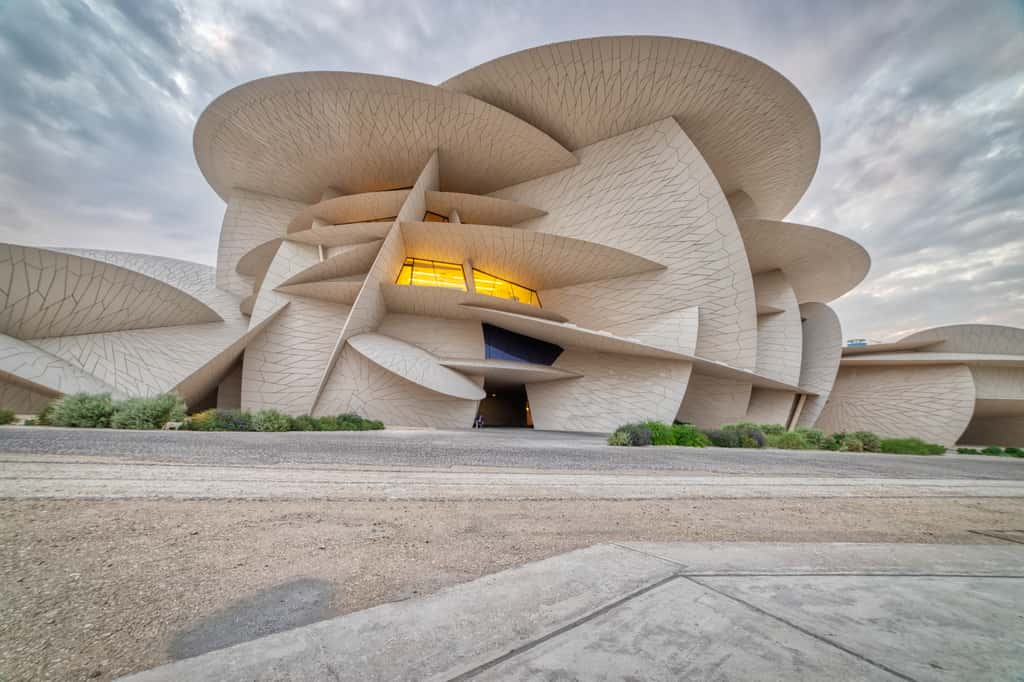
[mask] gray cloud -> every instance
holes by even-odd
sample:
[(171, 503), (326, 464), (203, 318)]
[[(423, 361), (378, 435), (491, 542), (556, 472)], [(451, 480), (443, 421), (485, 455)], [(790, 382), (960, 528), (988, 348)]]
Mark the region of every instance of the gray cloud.
[(872, 274), (860, 288), (836, 303), (847, 335), (882, 337), (921, 327), (973, 320), (1024, 326), (1024, 125), (1024, 15), (1020, 3), (909, 2), (821, 3), (812, 1), (695, 3), (670, 0), (631, 3), (601, 2), (340, 2), (152, 0), (146, 1), (14, 0), (0, 5), (0, 92), (0, 239), (48, 245), (91, 246), (164, 254), (213, 263), (223, 205), (201, 177), (192, 156), (191, 136), (196, 117), (215, 95), (248, 80), (280, 72), (319, 69), (373, 72), (435, 83), (476, 64), (533, 45), (585, 36), (630, 33), (677, 35), (726, 45), (755, 56), (782, 72), (804, 92), (817, 113), (822, 131), (822, 158), (817, 177), (790, 219), (829, 228), (861, 241), (873, 255)]

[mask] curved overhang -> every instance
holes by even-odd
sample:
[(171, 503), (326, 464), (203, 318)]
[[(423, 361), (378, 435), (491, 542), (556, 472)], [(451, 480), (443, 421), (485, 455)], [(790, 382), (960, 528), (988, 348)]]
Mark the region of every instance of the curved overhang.
[(289, 224), (287, 230), (289, 236), (314, 228), (314, 221), (318, 220), (331, 225), (369, 222), (389, 218), (394, 219), (409, 195), (410, 189), (360, 193), (326, 199), (310, 206), (300, 212)]
[(371, 362), (402, 378), (425, 388), (444, 395), (467, 400), (480, 400), (487, 396), (485, 391), (476, 383), (464, 375), (441, 364), (438, 358), (423, 349), (395, 338), (375, 333), (355, 335), (346, 341), (357, 352)]
[(595, 242), (519, 228), (464, 223), (402, 222), (401, 228), (407, 256), (453, 263), (470, 262), (473, 267), (493, 275), (539, 291), (665, 269), (664, 265), (626, 251)]
[(104, 261), (60, 251), (0, 243), (0, 333), (22, 339), (65, 336), (224, 321), (217, 312), (188, 292), (152, 276)]
[(1024, 357), (1024, 328), (1001, 325), (979, 324), (958, 324), (933, 328), (910, 334), (899, 341), (906, 343), (930, 343), (930, 350), (948, 353), (970, 353), (1016, 355)]
[(820, 151), (820, 132), (812, 108), (796, 87), (782, 75), (756, 59), (726, 48), (688, 39), (651, 36), (610, 36), (549, 44), (504, 56), (466, 71), (442, 83), (441, 87), (473, 96), (518, 116), (573, 150), (630, 131), (671, 116), (676, 119), (710, 165), (726, 196), (741, 191), (751, 198), (760, 217), (782, 219), (803, 196), (816, 170)]
[(245, 83), (216, 98), (199, 117), (193, 139), (196, 160), (208, 183), (225, 201), (235, 187), (308, 203), (318, 202), (328, 186), (345, 195), (413, 186), (426, 161), (436, 150), (443, 160), (441, 173), (446, 190), (483, 194), (575, 165), (576, 157), (545, 133), (513, 115), (478, 99), (439, 87), (396, 78), (344, 72), (306, 72), (274, 76)]
[(737, 221), (753, 275), (781, 269), (796, 295), (799, 303), (814, 302), (827, 303), (847, 293), (864, 280), (870, 268), (870, 257), (863, 247), (851, 239), (821, 228), (793, 223), (759, 219), (747, 219)]

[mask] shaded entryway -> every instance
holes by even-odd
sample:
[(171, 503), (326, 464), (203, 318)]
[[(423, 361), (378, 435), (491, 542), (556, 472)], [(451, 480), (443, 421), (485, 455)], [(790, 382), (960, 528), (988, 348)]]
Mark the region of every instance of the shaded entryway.
[(479, 414), (483, 419), (483, 427), (532, 427), (533, 423), (530, 414), (527, 393), (524, 384), (510, 384), (488, 380), (484, 387), (487, 395), (479, 404)]

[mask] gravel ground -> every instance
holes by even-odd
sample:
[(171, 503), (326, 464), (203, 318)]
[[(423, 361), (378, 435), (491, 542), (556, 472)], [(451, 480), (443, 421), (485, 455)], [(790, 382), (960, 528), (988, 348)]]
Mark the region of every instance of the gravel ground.
[(975, 529), (1020, 528), (1024, 505), (1020, 499), (971, 499), (679, 500), (651, 502), (586, 500), (520, 503), (487, 501), (431, 502), (191, 501), (141, 500), (85, 501), (0, 501), (0, 605), (0, 680), (108, 679), (168, 661), (184, 633), (242, 600), (300, 579), (330, 586), (328, 603), (315, 605), (321, 618), (434, 591), (440, 587), (596, 543), (614, 541), (742, 540), (989, 543), (1001, 541), (969, 531)]
[(550, 470), (665, 470), (698, 472), (708, 474), (906, 478), (956, 478), (1024, 480), (1024, 459), (953, 455), (933, 457), (852, 453), (709, 449), (668, 447), (633, 449), (604, 446), (604, 436), (543, 432), (524, 429), (490, 429), (455, 431), (405, 430), (353, 433), (221, 433), (128, 431), (26, 427), (0, 427), (0, 452), (115, 457), (161, 462), (246, 465), (269, 464), (312, 464), (441, 467), (465, 466), (488, 467), (513, 467)]

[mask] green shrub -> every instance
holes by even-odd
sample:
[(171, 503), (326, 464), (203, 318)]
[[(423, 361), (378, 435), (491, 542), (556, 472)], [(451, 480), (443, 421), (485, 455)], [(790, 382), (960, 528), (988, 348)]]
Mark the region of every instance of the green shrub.
[(607, 441), (609, 446), (631, 446), (632, 444), (629, 434), (621, 430), (617, 430), (610, 435)]
[(1004, 451), (1005, 454), (1010, 456), (1017, 457), (1024, 457), (1024, 449), (1016, 447), (1006, 447)]
[(679, 446), (696, 447), (706, 447), (711, 445), (711, 441), (706, 434), (693, 425), (687, 424), (675, 424), (671, 428), (674, 444)]
[(650, 431), (652, 444), (657, 446), (660, 445), (675, 445), (675, 438), (671, 427), (664, 423), (657, 421), (648, 421), (644, 423)]
[(863, 431), (857, 431), (849, 434), (849, 436), (858, 440), (862, 445), (862, 451), (871, 452), (879, 452), (881, 445), (881, 438), (877, 435), (871, 432)]
[(901, 438), (897, 439), (883, 439), (880, 443), (880, 451), (885, 453), (898, 454), (939, 455), (945, 453), (946, 449), (944, 446), (923, 441), (918, 438)]
[(794, 431), (783, 431), (782, 433), (766, 435), (767, 447), (774, 448), (792, 450), (799, 450), (808, 449), (808, 444), (801, 433)]
[(800, 434), (804, 441), (811, 449), (824, 449), (826, 439), (825, 435), (822, 431), (807, 427), (797, 427), (793, 432)]
[(982, 449), (980, 453), (987, 455), (1002, 455), (1004, 452), (1002, 448), (997, 446), (989, 446)]
[(333, 420), (334, 428), (321, 430), (337, 430), (354, 431), (377, 430), (384, 429), (384, 425), (381, 421), (367, 419), (352, 413), (345, 413), (333, 418), (325, 417), (320, 419)]
[(54, 415), (55, 402), (49, 402), (37, 416), (35, 420), (37, 425), (52, 425), (53, 413)]
[(303, 416), (294, 417), (291, 421), (291, 429), (295, 431), (313, 431), (317, 430), (317, 423), (316, 419), (308, 415), (301, 415)]
[(961, 447), (956, 449), (959, 454), (981, 454), (979, 450), (975, 448), (963, 447)]
[(824, 450), (839, 451), (847, 434), (844, 432), (835, 432), (826, 437), (822, 446)]
[(216, 422), (217, 418), (215, 409), (211, 409), (191, 415), (185, 423), (186, 430), (205, 431), (212, 431), (216, 430)]
[(740, 447), (740, 436), (738, 432), (734, 431), (729, 431), (721, 429), (711, 429), (703, 432), (709, 440), (713, 446), (717, 447), (734, 448)]
[(780, 435), (787, 432), (786, 427), (780, 424), (741, 424), (744, 426), (749, 426), (762, 432), (765, 436), (774, 435)]
[(134, 398), (115, 402), (113, 415), (110, 420), (110, 427), (117, 429), (161, 429), (167, 423), (171, 421), (183, 421), (186, 411), (186, 405), (181, 397), (173, 394), (162, 394), (148, 398)]
[(842, 452), (865, 452), (865, 444), (852, 433), (846, 435), (841, 444), (839, 450)]
[(16, 416), (14, 412), (10, 410), (4, 409), (0, 409), (0, 425), (4, 425), (11, 424), (16, 421)]
[(77, 393), (64, 396), (56, 402), (51, 419), (54, 425), (69, 427), (102, 428), (109, 427), (111, 418), (114, 412), (114, 404), (109, 394), (99, 394)]
[(252, 416), (251, 421), (252, 428), (257, 431), (264, 432), (283, 432), (292, 430), (292, 421), (290, 417), (279, 412), (273, 409), (259, 411)]
[(246, 411), (211, 409), (191, 416), (184, 426), (189, 430), (206, 431), (252, 431), (252, 416)]
[[(643, 423), (632, 423), (618, 427), (612, 436), (622, 433), (629, 440), (628, 445), (633, 446), (646, 446), (652, 444), (651, 432), (648, 426)], [(618, 436), (616, 440), (622, 440), (622, 436)], [(611, 436), (608, 443), (611, 443)]]
[(765, 435), (756, 425), (748, 422), (743, 422), (735, 424), (722, 426), (721, 431), (737, 433), (738, 439), (738, 445), (732, 447), (755, 448), (762, 448), (765, 444)]
[(34, 426), (38, 425), (38, 423), (37, 419), (33, 419), (29, 418), (31, 419), (26, 419), (23, 424), (23, 425), (28, 426)]

